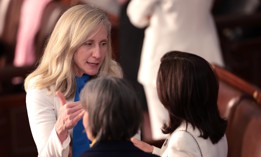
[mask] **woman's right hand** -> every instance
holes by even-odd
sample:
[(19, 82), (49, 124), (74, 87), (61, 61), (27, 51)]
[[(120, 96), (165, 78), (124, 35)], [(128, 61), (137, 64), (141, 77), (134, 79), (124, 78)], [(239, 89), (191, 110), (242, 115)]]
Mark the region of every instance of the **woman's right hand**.
[(131, 138), (131, 142), (137, 147), (142, 150), (146, 152), (151, 153), (153, 152), (153, 146), (149, 145), (149, 144), (137, 139), (138, 138)]
[(65, 97), (62, 93), (58, 91), (56, 94), (60, 101), (61, 105), (59, 112), (59, 114), (55, 127), (57, 134), (61, 142), (62, 143), (68, 136), (68, 130), (73, 128), (83, 116), (84, 112), (84, 111), (81, 106), (79, 101), (77, 102), (72, 102), (66, 103), (66, 101)]

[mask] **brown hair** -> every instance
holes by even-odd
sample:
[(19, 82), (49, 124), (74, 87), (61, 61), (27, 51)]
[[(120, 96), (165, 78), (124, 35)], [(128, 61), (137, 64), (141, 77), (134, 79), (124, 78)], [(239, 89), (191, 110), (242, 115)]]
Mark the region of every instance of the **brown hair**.
[(169, 123), (163, 125), (163, 133), (172, 133), (184, 120), (186, 124), (190, 123), (195, 129), (195, 127), (199, 129), (202, 137), (205, 139), (209, 137), (213, 143), (217, 143), (224, 135), (226, 127), (226, 121), (220, 117), (217, 102), (219, 85), (216, 77), (209, 63), (204, 59), (196, 55), (184, 52), (176, 51), (172, 51), (167, 53), (162, 57), (157, 79), (157, 91), (161, 102), (168, 111), (170, 119)]

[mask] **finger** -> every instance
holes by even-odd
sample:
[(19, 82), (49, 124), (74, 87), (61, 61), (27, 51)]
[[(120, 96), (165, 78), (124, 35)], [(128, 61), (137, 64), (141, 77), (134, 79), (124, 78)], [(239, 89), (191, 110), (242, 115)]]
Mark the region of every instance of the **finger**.
[(133, 137), (132, 136), (131, 140), (133, 143), (137, 143), (138, 141), (138, 139), (137, 139)]
[(139, 140), (136, 138), (131, 138), (131, 141), (135, 146), (140, 147), (142, 146), (143, 142)]
[(137, 147), (140, 148), (140, 144), (136, 141), (138, 140), (134, 138), (131, 138), (131, 142)]
[(82, 106), (81, 106), (79, 101), (75, 102), (73, 102), (67, 103), (67, 107), (70, 108), (82, 108)]
[(59, 91), (58, 92), (57, 90), (56, 95), (59, 99), (60, 102), (62, 106), (66, 104), (66, 99), (64, 95), (64, 94)]
[(77, 118), (81, 113), (82, 115), (82, 111), (84, 110), (80, 109), (78, 110), (76, 110), (72, 112), (73, 111), (69, 111), (71, 112), (68, 117), (69, 119), (73, 121), (73, 120), (76, 121), (73, 119), (77, 119)]
[[(79, 114), (83, 109), (80, 107), (79, 106), (75, 106), (76, 107), (68, 108), (68, 106), (67, 106), (67, 111), (66, 112), (68, 115), (70, 115), (71, 117), (76, 117), (77, 115), (75, 115), (75, 112), (77, 112)], [(75, 115), (75, 116), (74, 115)]]
[(76, 113), (73, 114), (76, 115), (72, 118), (71, 116), (71, 119), (66, 120), (68, 121), (68, 128), (73, 128), (83, 116), (84, 115), (84, 111), (80, 111)]
[(82, 119), (85, 111), (83, 110), (75, 117), (75, 121), (77, 121), (77, 122), (81, 119)]

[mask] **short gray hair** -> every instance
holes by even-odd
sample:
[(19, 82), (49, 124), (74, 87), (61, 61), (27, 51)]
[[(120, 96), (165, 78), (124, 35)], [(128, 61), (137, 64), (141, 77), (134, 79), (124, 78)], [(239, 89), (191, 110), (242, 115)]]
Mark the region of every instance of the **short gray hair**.
[(88, 128), (92, 135), (97, 141), (106, 140), (127, 140), (136, 134), (142, 122), (142, 109), (141, 105), (133, 88), (127, 81), (123, 79), (110, 76), (102, 76), (89, 81), (85, 86), (80, 95), (80, 100), (83, 107), (88, 113), (89, 116), (88, 121)]

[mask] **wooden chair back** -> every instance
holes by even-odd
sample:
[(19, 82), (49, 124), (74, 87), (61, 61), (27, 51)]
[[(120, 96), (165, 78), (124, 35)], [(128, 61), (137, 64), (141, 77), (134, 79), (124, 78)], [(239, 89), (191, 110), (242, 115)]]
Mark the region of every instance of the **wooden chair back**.
[(221, 67), (215, 64), (211, 64), (218, 78), (220, 87), (219, 88), (218, 106), (222, 117), (226, 118), (229, 113), (229, 108), (230, 110), (231, 105), (233, 105), (233, 100), (235, 100), (242, 95), (246, 94), (252, 97), (259, 103), (261, 103), (261, 91), (259, 88), (244, 80), (224, 68)]
[(260, 135), (261, 129), (261, 105), (256, 102), (253, 98), (248, 95), (243, 95), (238, 100), (233, 106), (231, 109), (228, 119), (228, 126), (226, 132), (228, 143), (228, 157), (260, 157), (261, 153), (261, 133)]

